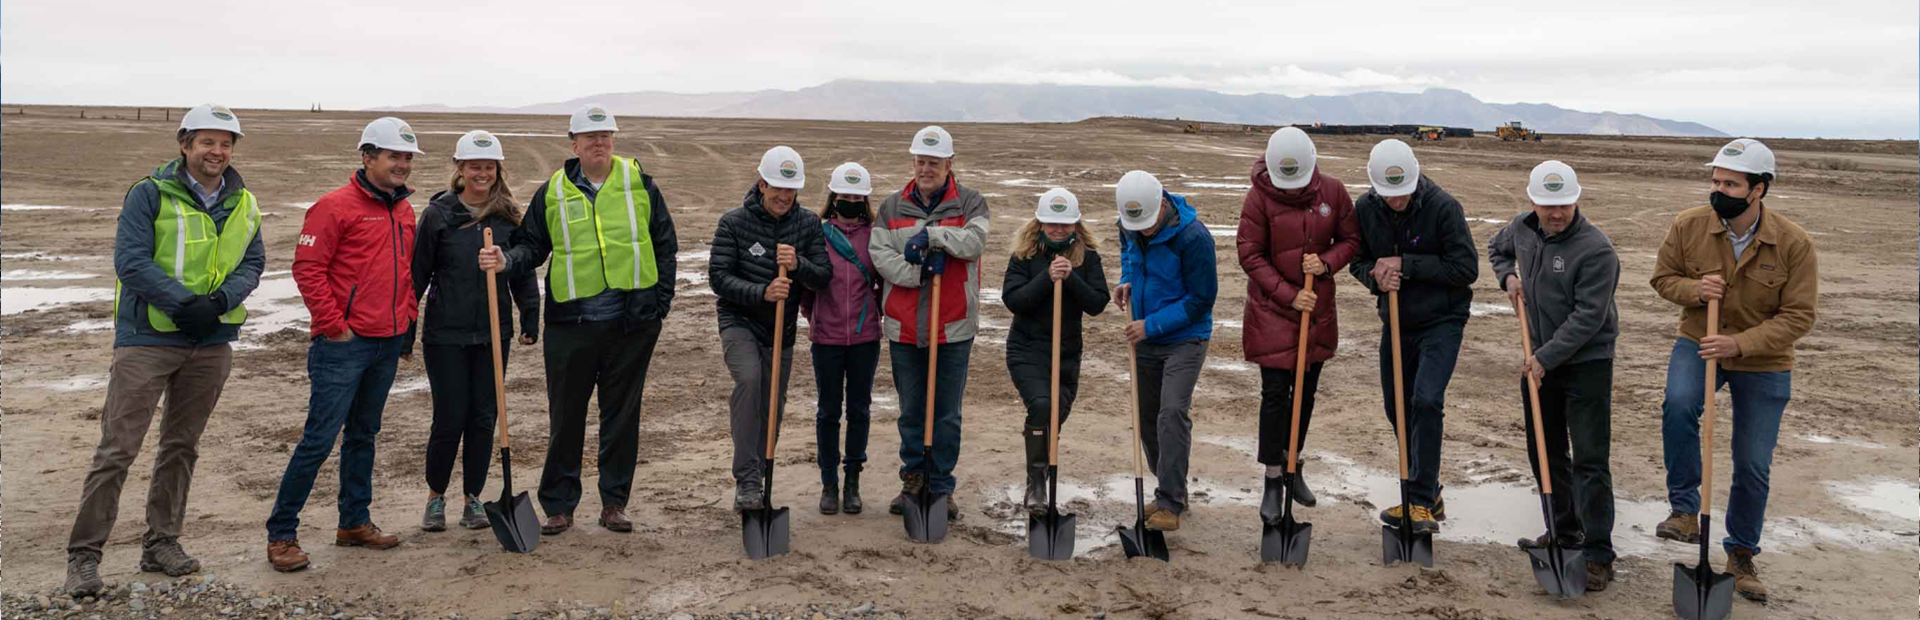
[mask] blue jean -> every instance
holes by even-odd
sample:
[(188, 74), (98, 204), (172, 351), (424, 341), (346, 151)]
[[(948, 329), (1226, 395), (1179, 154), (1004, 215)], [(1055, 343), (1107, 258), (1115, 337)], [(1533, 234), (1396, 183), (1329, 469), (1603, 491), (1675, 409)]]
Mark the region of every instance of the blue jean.
[[(957, 466), (962, 434), (962, 397), (965, 390), (972, 340), (940, 344), (934, 408), (933, 451), (934, 472), (929, 479), (930, 490), (937, 495), (951, 494), (958, 485), (952, 473)], [(897, 424), (901, 439), (901, 475), (926, 472), (924, 443), (927, 366), (927, 350), (913, 345), (890, 342), (889, 349), (892, 371), (901, 413)]]
[(269, 541), (298, 539), (299, 515), (311, 493), (317, 473), (332, 449), (335, 437), (345, 433), (340, 448), (339, 527), (345, 529), (371, 522), (368, 510), (372, 495), (371, 478), (375, 460), (375, 445), (386, 401), (397, 371), (397, 363), (403, 347), (403, 337), (378, 338), (357, 336), (340, 343), (319, 336), (310, 343), (308, 365), (311, 388), (309, 411), (302, 437), (289, 459), (267, 526)]
[[(816, 419), (817, 458), (823, 487), (838, 487), (839, 471), (842, 465), (848, 474), (860, 473), (868, 459), (867, 448), (870, 436), (871, 395), (879, 357), (879, 341), (853, 345), (812, 345), (811, 352), (818, 396)], [(846, 423), (844, 458), (841, 447), (840, 421), (844, 412)]]
[[(1402, 383), (1406, 391), (1408, 473), (1407, 488), (1411, 504), (1433, 508), (1440, 494), (1439, 477), (1442, 442), (1445, 394), (1455, 368), (1463, 337), (1464, 323), (1445, 322), (1414, 330), (1402, 329)], [(1380, 372), (1386, 415), (1391, 426), (1395, 424), (1395, 409), (1390, 325), (1383, 328), (1380, 347)]]
[[(1791, 371), (1767, 372), (1745, 372), (1720, 369), (1717, 373), (1715, 391), (1726, 385), (1732, 395), (1732, 461), (1734, 469), (1724, 520), (1727, 535), (1722, 542), (1724, 549), (1744, 548), (1758, 554), (1769, 491), (1770, 467), (1784, 410), (1791, 397)], [(1704, 408), (1705, 361), (1699, 358), (1699, 344), (1679, 337), (1670, 355), (1663, 409), (1663, 444), (1670, 509), (1687, 514), (1700, 513), (1701, 501), (1699, 491), (1702, 473), (1699, 425)]]

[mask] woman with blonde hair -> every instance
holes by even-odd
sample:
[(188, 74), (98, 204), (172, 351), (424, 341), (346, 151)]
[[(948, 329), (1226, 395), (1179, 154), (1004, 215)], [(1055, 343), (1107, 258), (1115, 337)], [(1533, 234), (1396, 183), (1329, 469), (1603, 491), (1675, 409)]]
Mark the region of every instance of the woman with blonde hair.
[(1050, 420), (1053, 283), (1061, 283), (1060, 423), (1064, 426), (1077, 391), (1082, 345), (1082, 317), (1099, 315), (1110, 300), (1095, 240), (1081, 220), (1077, 199), (1070, 191), (1056, 187), (1041, 195), (1035, 217), (1018, 230), (1002, 287), (1004, 303), (1014, 315), (1006, 346), (1008, 370), (1027, 411), (1023, 432), (1027, 462), (1027, 485), (1023, 503), (1029, 512), (1043, 515), (1047, 505), (1046, 486)]
[[(446, 527), (444, 495), (450, 479), (456, 454), (461, 448), (464, 504), (458, 525), (469, 530), (490, 527), (478, 497), (489, 474), (496, 409), (485, 280), (490, 274), (503, 294), (498, 296), (502, 365), (507, 362), (514, 306), (520, 308), (520, 344), (533, 345), (538, 335), (540, 294), (532, 273), (516, 277), (482, 271), (474, 259), (483, 245), (483, 230), (492, 230), (497, 243), (503, 243), (522, 218), (507, 183), (502, 146), (493, 134), (475, 129), (459, 138), (454, 155), (455, 171), (449, 189), (434, 194), (417, 227), (412, 267), (413, 294), (426, 295), (421, 332), (432, 399), (432, 420), (425, 461), (429, 496), (421, 526), (425, 532), (443, 531)], [(405, 350), (410, 354), (416, 334), (409, 332)]]

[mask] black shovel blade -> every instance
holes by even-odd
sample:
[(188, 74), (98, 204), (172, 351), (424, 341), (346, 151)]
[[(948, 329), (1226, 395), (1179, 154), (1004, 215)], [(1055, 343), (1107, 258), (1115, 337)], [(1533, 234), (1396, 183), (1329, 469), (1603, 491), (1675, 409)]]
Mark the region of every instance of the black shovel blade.
[(1260, 553), (1262, 563), (1279, 562), (1288, 567), (1304, 568), (1309, 554), (1312, 529), (1312, 524), (1294, 521), (1290, 516), (1285, 516), (1277, 523), (1263, 523)]
[(539, 523), (528, 494), (522, 492), (511, 498), (504, 496), (498, 501), (484, 503), (483, 507), (496, 537), (506, 551), (518, 553), (531, 553), (540, 543)]
[(1126, 558), (1147, 557), (1170, 563), (1169, 549), (1163, 532), (1146, 528), (1144, 521), (1140, 520), (1130, 527), (1122, 527), (1118, 529)]
[(924, 490), (907, 503), (904, 522), (908, 535), (913, 542), (935, 544), (942, 543), (949, 531), (948, 512), (948, 499), (946, 495), (934, 495)]
[(1389, 566), (1399, 563), (1410, 562), (1430, 569), (1433, 565), (1432, 534), (1422, 533), (1404, 533), (1396, 526), (1386, 525), (1381, 528), (1383, 547), (1383, 562)]
[(1039, 516), (1030, 516), (1028, 521), (1029, 553), (1034, 558), (1052, 561), (1066, 561), (1073, 557), (1077, 516), (1073, 514), (1063, 514), (1050, 510), (1047, 514)]
[(750, 559), (760, 560), (779, 555), (787, 554), (790, 549), (790, 527), (789, 508), (782, 507), (741, 511), (744, 547)]
[(1564, 547), (1557, 543), (1551, 543), (1545, 548), (1524, 548), (1537, 581), (1551, 595), (1568, 599), (1579, 599), (1586, 592), (1587, 578), (1584, 552), (1577, 547)]
[(1734, 591), (1734, 579), (1732, 575), (1713, 571), (1710, 565), (1691, 567), (1677, 562), (1674, 566), (1673, 589), (1673, 605), (1675, 614), (1684, 620), (1721, 620), (1730, 616)]

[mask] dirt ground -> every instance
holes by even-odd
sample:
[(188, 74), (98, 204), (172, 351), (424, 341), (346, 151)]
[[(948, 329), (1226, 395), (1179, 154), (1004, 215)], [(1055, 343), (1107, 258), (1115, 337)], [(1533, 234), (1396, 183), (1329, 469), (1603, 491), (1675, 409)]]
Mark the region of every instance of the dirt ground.
[[(418, 532), (430, 398), (418, 357), (403, 364), (386, 412), (376, 474), (374, 519), (406, 542), (388, 553), (332, 547), (336, 461), (323, 468), (302, 528), (315, 567), (302, 573), (274, 574), (264, 561), (264, 520), (305, 415), (305, 312), (287, 275), (303, 208), (352, 174), (357, 132), (374, 113), (241, 112), (247, 133), (234, 160), (265, 209), (269, 268), (224, 397), (204, 438), (184, 543), (219, 579), (278, 594), (369, 593), (429, 616), (499, 617), (542, 601), (580, 601), (638, 611), (726, 611), (799, 602), (876, 602), (914, 617), (1307, 618), (1670, 618), (1670, 562), (1689, 559), (1695, 548), (1655, 540), (1651, 526), (1666, 514), (1658, 413), (1677, 310), (1647, 286), (1657, 247), (1676, 212), (1705, 202), (1707, 162), (1719, 140), (1577, 139), (1511, 145), (1487, 138), (1415, 144), (1425, 172), (1464, 204), (1478, 247), (1523, 208), (1526, 172), (1541, 159), (1562, 158), (1582, 173), (1584, 214), (1612, 237), (1623, 263), (1611, 457), (1618, 499), (1619, 578), (1610, 590), (1568, 603), (1544, 597), (1511, 541), (1541, 528), (1520, 426), (1515, 320), (1483, 259), (1475, 309), (1449, 395), (1443, 471), (1451, 517), (1437, 538), (1437, 571), (1380, 566), (1374, 509), (1393, 500), (1394, 451), (1377, 383), (1378, 322), (1364, 289), (1340, 275), (1341, 354), (1326, 366), (1306, 467), (1323, 503), (1301, 515), (1315, 524), (1312, 564), (1302, 572), (1257, 563), (1259, 466), (1252, 461), (1260, 373), (1241, 356), (1245, 275), (1235, 266), (1232, 231), (1264, 134), (1181, 134), (1172, 123), (1126, 120), (1034, 125), (954, 125), (959, 181), (987, 193), (994, 214), (982, 335), (974, 345), (958, 496), (967, 513), (945, 545), (912, 545), (882, 507), (895, 490), (898, 411), (885, 362), (878, 382), (865, 515), (817, 515), (810, 362), (797, 354), (790, 425), (783, 431), (776, 504), (793, 506), (793, 554), (763, 562), (745, 560), (730, 499), (727, 389), (703, 258), (718, 215), (739, 203), (761, 152), (778, 143), (798, 148), (813, 171), (802, 204), (817, 209), (827, 172), (840, 161), (863, 161), (886, 192), (908, 178), (910, 124), (623, 118), (617, 152), (638, 158), (664, 189), (680, 235), (680, 295), (658, 348), (647, 391), (630, 536), (585, 524), (526, 555), (503, 554), (488, 531)], [(1862, 618), (1912, 614), (1916, 583), (1920, 306), (1916, 285), (1920, 177), (1914, 143), (1795, 142), (1780, 153), (1781, 179), (1768, 205), (1809, 229), (1822, 251), (1820, 320), (1799, 346), (1794, 397), (1782, 426), (1761, 568), (1774, 596), (1770, 606), (1736, 602), (1740, 618)], [(1020, 406), (1002, 361), (1009, 314), (995, 299), (1012, 231), (1032, 214), (1034, 195), (1055, 184), (1075, 190), (1112, 256), (1111, 182), (1134, 167), (1151, 171), (1197, 206), (1222, 259), (1214, 338), (1195, 401), (1194, 508), (1172, 540), (1174, 562), (1125, 561), (1112, 526), (1133, 519), (1122, 322), (1114, 313), (1090, 321), (1082, 397), (1061, 441), (1063, 488), (1080, 520), (1080, 557), (1062, 564), (1029, 560), (1015, 498), (1021, 478)], [(174, 153), (173, 122), (107, 109), (34, 108), (0, 119), (4, 231), (4, 517), (0, 522), (7, 591), (48, 594), (62, 582), (65, 541), (98, 431), (110, 351), (110, 247), (123, 190)], [(449, 179), (456, 135), (480, 127), (503, 137), (514, 187), (522, 197), (570, 155), (562, 117), (410, 115), (428, 153), (415, 167), (416, 209)], [(547, 436), (541, 358), (522, 349), (508, 371), (520, 488), (533, 487)], [(154, 437), (131, 474), (102, 571), (110, 581), (133, 581)], [(1362, 193), (1370, 138), (1318, 137), (1322, 168)], [(1725, 505), (1729, 408), (1722, 396), (1716, 509)]]

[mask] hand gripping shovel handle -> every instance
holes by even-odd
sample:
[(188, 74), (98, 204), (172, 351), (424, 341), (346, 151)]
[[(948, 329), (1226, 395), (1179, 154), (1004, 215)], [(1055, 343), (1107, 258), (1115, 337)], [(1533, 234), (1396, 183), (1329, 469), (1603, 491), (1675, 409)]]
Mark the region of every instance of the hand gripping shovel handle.
[[(495, 386), (498, 445), (501, 450), (510, 450), (510, 437), (508, 421), (506, 413), (501, 341), (501, 335), (499, 325), (498, 296), (496, 278), (493, 273), (487, 273), (485, 277), (492, 363), (492, 373)], [(494, 245), (492, 228), (483, 228), (483, 248), (492, 249)]]

